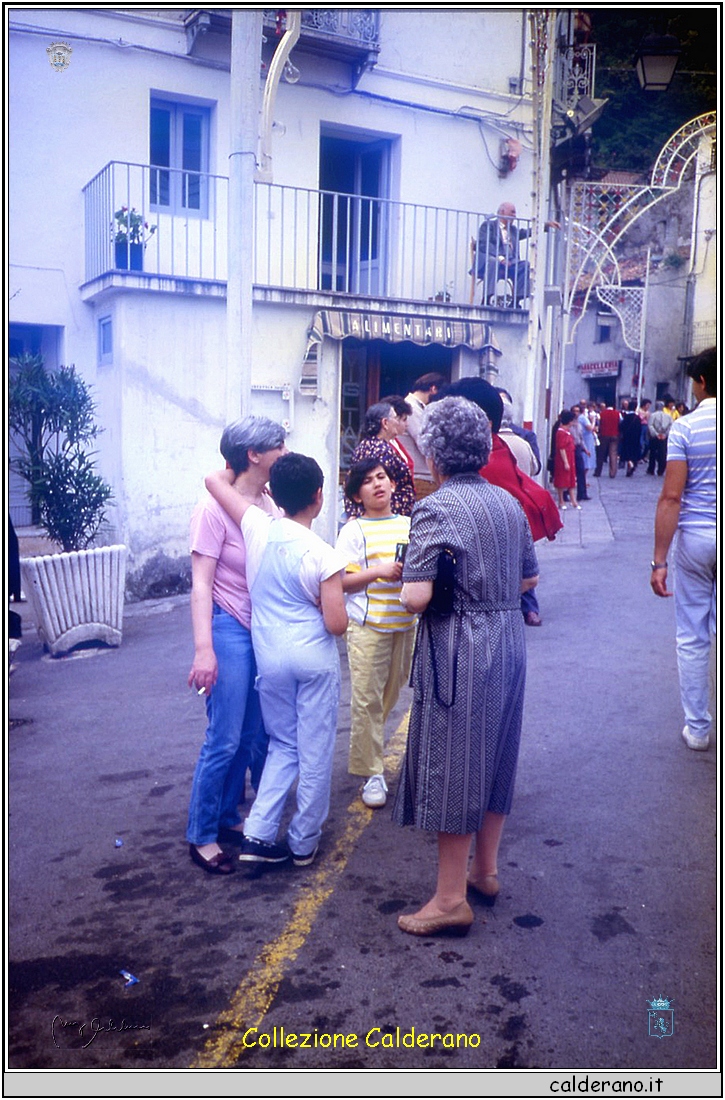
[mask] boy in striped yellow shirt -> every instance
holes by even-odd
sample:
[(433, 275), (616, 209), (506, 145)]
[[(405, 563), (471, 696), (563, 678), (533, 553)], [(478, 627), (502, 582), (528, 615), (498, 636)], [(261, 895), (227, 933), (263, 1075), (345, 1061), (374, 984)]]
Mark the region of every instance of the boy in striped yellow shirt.
[(336, 547), (348, 564), (342, 577), (348, 615), (347, 648), (352, 690), (350, 744), (348, 771), (366, 779), (362, 792), (362, 801), (369, 807), (378, 808), (385, 805), (387, 793), (383, 758), (385, 722), (409, 676), (417, 617), (405, 611), (400, 601), (402, 561), (409, 537), (410, 518), (390, 511), (394, 484), (379, 459), (370, 457), (351, 466), (345, 488), (347, 498), (364, 506), (364, 516), (349, 520), (339, 533)]

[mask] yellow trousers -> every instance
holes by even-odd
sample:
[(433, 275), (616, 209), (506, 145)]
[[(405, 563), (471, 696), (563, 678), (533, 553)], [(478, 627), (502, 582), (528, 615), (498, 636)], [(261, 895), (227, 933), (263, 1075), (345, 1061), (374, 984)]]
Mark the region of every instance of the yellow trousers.
[(352, 689), (350, 742), (348, 770), (350, 774), (367, 777), (384, 773), (384, 727), (387, 717), (397, 702), (401, 688), (409, 678), (415, 635), (415, 626), (403, 631), (377, 631), (367, 626), (362, 626), (350, 620), (347, 632), (347, 649)]

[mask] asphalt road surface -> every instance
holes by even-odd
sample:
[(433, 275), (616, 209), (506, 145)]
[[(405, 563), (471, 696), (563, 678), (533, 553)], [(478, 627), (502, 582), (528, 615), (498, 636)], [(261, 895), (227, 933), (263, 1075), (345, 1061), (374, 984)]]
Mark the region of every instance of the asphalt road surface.
[[(529, 677), (517, 788), (500, 855), (501, 893), (494, 908), (475, 905), (476, 922), (466, 939), (412, 938), (398, 931), (395, 917), (429, 897), (435, 878), (435, 837), (391, 824), (389, 809), (371, 812), (359, 802), (358, 781), (346, 773), (349, 700), (343, 689), (330, 815), (317, 861), (310, 868), (242, 868), (229, 878), (207, 876), (190, 862), (184, 836), (190, 780), (204, 731), (203, 702), (185, 686), (191, 655), (188, 596), (129, 606), (120, 649), (86, 649), (59, 660), (43, 654), (24, 603), (25, 639), (9, 686), (9, 1069), (181, 1069), (636, 1070), (715, 1069), (718, 1057), (716, 959), (716, 747), (694, 754), (681, 742), (672, 601), (656, 600), (648, 587), (653, 515), (660, 481), (638, 472), (634, 478), (599, 479), (581, 513), (567, 511), (565, 532), (554, 544), (539, 545), (542, 628), (527, 629)], [(391, 769), (404, 749), (408, 688), (388, 724)], [(649, 1001), (662, 998), (665, 1034), (650, 1033)]]

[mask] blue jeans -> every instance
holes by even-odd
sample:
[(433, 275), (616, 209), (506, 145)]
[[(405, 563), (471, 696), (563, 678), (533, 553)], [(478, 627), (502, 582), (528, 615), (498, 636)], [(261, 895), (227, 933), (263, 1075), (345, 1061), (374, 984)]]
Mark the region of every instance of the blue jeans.
[(216, 841), (220, 827), (235, 827), (241, 822), (237, 808), (243, 794), (247, 769), (251, 769), (253, 786), (258, 784), (266, 754), (266, 738), (257, 694), (254, 688), (256, 668), (250, 632), (231, 615), (214, 604), (212, 616), (212, 641), (218, 665), (218, 679), (206, 701), (208, 727), (193, 779), (186, 839), (192, 844), (199, 846)]
[(716, 535), (680, 529), (675, 556), (676, 571), (674, 588), (675, 598), (676, 640), (681, 699), (687, 725), (692, 736), (706, 738), (709, 734), (712, 720), (709, 708), (709, 665), (711, 645), (711, 634), (715, 631), (716, 611)]

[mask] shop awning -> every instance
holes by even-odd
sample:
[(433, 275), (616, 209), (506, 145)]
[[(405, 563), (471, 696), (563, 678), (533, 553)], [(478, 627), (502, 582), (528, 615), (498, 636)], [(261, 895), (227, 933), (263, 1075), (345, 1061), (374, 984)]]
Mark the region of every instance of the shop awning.
[(361, 311), (322, 310), (316, 313), (309, 331), (308, 353), (310, 345), (321, 342), (323, 337), (341, 340), (350, 337), (366, 340), (380, 339), (390, 342), (409, 341), (420, 346), (435, 344), (447, 347), (465, 346), (474, 350), (490, 349), (500, 356), (501, 352), (490, 324), (482, 321), (462, 321), (434, 318), (429, 316)]

